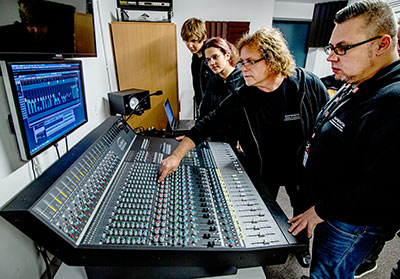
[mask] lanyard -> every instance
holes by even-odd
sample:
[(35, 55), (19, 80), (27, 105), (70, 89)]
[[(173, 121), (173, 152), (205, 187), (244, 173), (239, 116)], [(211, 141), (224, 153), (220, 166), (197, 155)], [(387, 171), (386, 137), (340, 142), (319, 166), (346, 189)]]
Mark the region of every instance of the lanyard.
[(307, 141), (306, 148), (306, 152), (309, 153), (310, 145), (311, 147), (311, 142), (315, 137), (325, 123), (330, 119), (334, 112), (344, 105), (353, 95), (352, 94), (356, 93), (359, 88), (353, 85), (349, 84), (344, 84), (339, 90), (335, 96), (323, 107), (321, 111), (317, 117), (317, 121), (313, 129), (313, 132), (310, 140)]

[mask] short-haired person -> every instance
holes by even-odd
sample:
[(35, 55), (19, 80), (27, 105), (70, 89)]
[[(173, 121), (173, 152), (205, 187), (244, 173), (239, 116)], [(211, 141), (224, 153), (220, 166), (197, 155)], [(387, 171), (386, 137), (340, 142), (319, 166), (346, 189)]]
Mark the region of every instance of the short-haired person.
[(397, 50), (397, 26), (393, 11), (387, 3), (382, 0), (362, 0), (340, 10), (335, 17), (335, 26), (329, 44), (325, 49), (335, 77), (348, 83), (347, 89), (341, 91), (323, 108), (318, 117), (313, 136), (306, 148), (308, 156), (305, 169), (304, 185), (306, 196), (310, 198), (310, 209), (290, 220), (291, 226), (289, 231), (296, 235), (302, 230), (306, 230), (310, 238), (314, 228), (313, 252), (310, 272), (311, 278), (353, 278), (356, 269), (380, 246), (393, 237), (400, 226), (398, 198), (400, 194), (400, 186), (397, 161), (400, 156), (400, 62)]
[(194, 93), (194, 114), (198, 116), (198, 108), (205, 93), (206, 86), (209, 80), (213, 75), (210, 69), (206, 66), (204, 62), (203, 51), (203, 47), (205, 42), (207, 38), (207, 32), (205, 24), (202, 20), (195, 18), (189, 18), (183, 23), (181, 30), (181, 36), (187, 47), (192, 54), (192, 61), (191, 66), (192, 78)]
[[(160, 181), (178, 168), (179, 163), (186, 153), (224, 126), (230, 123), (236, 127), (237, 136), (245, 155), (243, 164), (249, 176), (264, 200), (271, 196), (275, 200), (280, 186), (285, 185), (295, 213), (300, 212), (305, 209), (299, 196), (298, 177), (298, 169), (301, 165), (303, 153), (297, 153), (305, 143), (305, 139), (311, 135), (311, 131), (317, 114), (328, 99), (326, 89), (317, 76), (300, 68), (296, 68), (294, 60), (281, 33), (276, 28), (266, 28), (256, 31), (253, 35), (245, 34), (237, 45), (241, 59), (238, 64), (243, 74), (246, 84), (240, 89), (238, 94), (233, 94), (222, 102), (216, 109), (200, 119), (196, 125), (186, 136), (174, 152), (160, 164)], [(306, 267), (309, 263), (309, 253), (302, 258), (301, 264)]]

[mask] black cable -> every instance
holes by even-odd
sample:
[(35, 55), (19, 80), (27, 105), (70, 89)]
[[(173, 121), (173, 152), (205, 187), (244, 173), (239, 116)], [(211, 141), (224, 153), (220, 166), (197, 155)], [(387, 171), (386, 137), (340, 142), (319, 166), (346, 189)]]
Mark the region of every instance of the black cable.
[(69, 147), (68, 149), (68, 144), (67, 135), (65, 138), (66, 150), (67, 153), (68, 151)]
[(35, 181), (36, 179), (36, 175), (34, 165), (33, 159), (31, 159), (31, 164), (34, 178)]
[(128, 134), (128, 130), (126, 126), (127, 122), (132, 115), (135, 114), (141, 115), (142, 114), (144, 110), (138, 106), (143, 102), (143, 101), (151, 96), (156, 95), (161, 95), (163, 94), (162, 90), (159, 90), (155, 92), (147, 95), (143, 97), (140, 99), (132, 110), (132, 111), (127, 118), (123, 119), (122, 115), (121, 117), (121, 121), (120, 119), (117, 125), (119, 127), (117, 128), (124, 129)]
[(46, 272), (45, 270), (48, 279), (50, 279), (52, 278), (50, 266), (50, 260), (45, 249), (41, 246), (37, 244), (36, 245), (39, 251), (42, 256), (46, 266)]
[(54, 145), (55, 148), (57, 153), (58, 159), (60, 159), (60, 155), (58, 147), (58, 144), (57, 141)]

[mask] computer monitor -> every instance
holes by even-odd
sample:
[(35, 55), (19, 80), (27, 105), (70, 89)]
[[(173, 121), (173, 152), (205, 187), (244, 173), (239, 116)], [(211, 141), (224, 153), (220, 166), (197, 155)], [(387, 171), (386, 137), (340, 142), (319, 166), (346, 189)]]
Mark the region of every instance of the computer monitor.
[(1, 61), (1, 67), (7, 96), (14, 127), (22, 160), (29, 160), (88, 121), (84, 87), (81, 61), (34, 62), (9, 62)]

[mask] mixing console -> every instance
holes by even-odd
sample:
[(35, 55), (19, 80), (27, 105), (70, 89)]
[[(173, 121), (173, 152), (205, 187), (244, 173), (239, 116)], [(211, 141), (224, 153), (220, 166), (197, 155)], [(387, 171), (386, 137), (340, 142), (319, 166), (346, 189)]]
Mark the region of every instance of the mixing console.
[[(72, 265), (132, 264), (132, 258), (140, 265), (182, 265), (183, 260), (187, 266), (189, 256), (194, 266), (212, 266), (222, 258), (225, 265), (240, 267), (280, 262), (284, 262), (289, 252), (303, 247), (287, 231), (286, 217), (277, 205), (267, 206), (262, 200), (228, 144), (213, 142), (204, 143), (187, 153), (177, 170), (158, 184), (157, 180), (160, 162), (174, 150), (179, 143), (173, 139), (136, 136), (131, 129), (116, 118), (110, 118), (86, 137), (0, 211), (1, 215), (29, 236), (65, 262)], [(117, 255), (127, 255), (126, 262), (114, 260)]]

